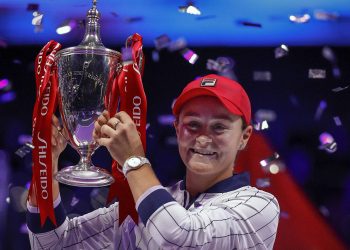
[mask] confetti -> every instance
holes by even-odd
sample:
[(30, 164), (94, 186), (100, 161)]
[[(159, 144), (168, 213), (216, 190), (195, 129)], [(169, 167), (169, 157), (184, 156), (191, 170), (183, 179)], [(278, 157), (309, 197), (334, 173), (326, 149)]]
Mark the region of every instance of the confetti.
[(325, 79), (326, 77), (326, 70), (320, 69), (309, 69), (308, 73), (308, 77), (312, 79)]
[(327, 107), (327, 102), (323, 100), (321, 100), (316, 111), (314, 118), (316, 121), (320, 120), (321, 117), (324, 111)]
[(327, 217), (329, 217), (330, 213), (329, 209), (327, 207), (323, 205), (322, 204), (319, 208), (320, 213), (324, 216)]
[(277, 117), (276, 112), (272, 110), (262, 109), (260, 109), (255, 112), (254, 117), (256, 121), (260, 121), (260, 122), (265, 120), (269, 122), (275, 121)]
[(125, 21), (128, 23), (132, 23), (139, 22), (143, 20), (143, 17), (128, 17), (130, 18), (126, 18)]
[(286, 219), (290, 219), (288, 218), (290, 217), (288, 212), (284, 211), (281, 211), (280, 214), (280, 218)]
[(276, 174), (280, 172), (280, 168), (278, 164), (274, 163), (271, 163), (269, 167), (269, 170), (271, 174)]
[(20, 227), (19, 232), (23, 234), (28, 234), (28, 228), (26, 223), (23, 223)]
[(238, 23), (244, 26), (253, 27), (262, 28), (262, 24), (258, 23), (256, 23), (248, 21), (238, 21)]
[(321, 144), (318, 148), (321, 150), (325, 150), (328, 153), (332, 153), (336, 152), (337, 148), (337, 144), (334, 139), (332, 135), (331, 134), (327, 132), (320, 133), (319, 140)]
[(32, 140), (32, 136), (28, 134), (23, 134), (19, 135), (17, 140), (20, 145), (22, 145), (28, 142), (31, 142)]
[(42, 20), (44, 15), (43, 14), (38, 12), (34, 12), (33, 15), (34, 16), (32, 20), (32, 25), (36, 26), (40, 26), (42, 24)]
[(16, 93), (14, 91), (11, 91), (4, 93), (1, 95), (0, 96), (0, 103), (6, 103), (14, 101), (16, 98)]
[(11, 85), (12, 85), (10, 81), (7, 79), (1, 79), (0, 82), (0, 90), (7, 91), (11, 89)]
[(332, 69), (332, 73), (335, 78), (340, 78), (341, 76), (341, 72), (338, 66), (334, 65)]
[(271, 186), (270, 179), (268, 178), (258, 178), (256, 182), (256, 186), (259, 188), (264, 188), (269, 187)]
[(288, 55), (289, 51), (288, 47), (286, 45), (282, 44), (282, 45), (276, 48), (275, 48), (274, 52), (276, 60), (277, 59), (284, 57)]
[(257, 122), (257, 123), (253, 125), (255, 130), (259, 131), (264, 130), (269, 128), (268, 122), (265, 120), (261, 122)]
[(325, 21), (333, 21), (339, 19), (339, 14), (335, 12), (328, 12), (321, 10), (315, 10), (313, 15), (315, 19)]
[(234, 60), (230, 57), (218, 57), (216, 60), (210, 59), (207, 60), (206, 68), (209, 70), (211, 70), (215, 71), (219, 73), (224, 73), (230, 70), (232, 70), (235, 64)]
[(332, 67), (332, 73), (335, 78), (340, 78), (341, 74), (340, 70), (337, 64), (337, 58), (334, 52), (330, 47), (326, 46), (322, 48), (322, 56), (331, 63)]
[(326, 59), (331, 63), (332, 63), (332, 64), (337, 62), (337, 59), (334, 52), (330, 47), (326, 46), (322, 48), (322, 56)]
[(160, 36), (155, 39), (154, 42), (156, 49), (159, 50), (163, 49), (168, 47), (171, 41), (171, 40), (168, 35), (164, 34)]
[(186, 40), (183, 38), (178, 38), (177, 40), (173, 41), (170, 42), (168, 47), (167, 47), (170, 52), (178, 51), (186, 48), (187, 44)]
[(198, 59), (198, 55), (193, 51), (189, 49), (188, 50), (187, 48), (182, 51), (181, 52), (181, 53), (183, 57), (184, 58), (191, 64), (195, 64), (195, 63)]
[(152, 60), (155, 62), (159, 62), (160, 58), (159, 52), (157, 50), (153, 50), (152, 53)]
[(168, 125), (172, 126), (175, 120), (175, 118), (172, 114), (169, 114), (165, 115), (159, 115), (157, 118), (159, 124), (164, 125)]
[(165, 144), (168, 145), (172, 146), (174, 145), (178, 145), (177, 138), (174, 136), (168, 136), (170, 137), (166, 137), (165, 140)]
[(339, 92), (344, 90), (348, 88), (350, 85), (348, 85), (344, 87), (337, 87), (332, 89), (333, 92)]
[(184, 13), (195, 15), (201, 15), (201, 11), (195, 6), (192, 4), (188, 4), (190, 5), (183, 6), (179, 6), (178, 9), (179, 12)]
[(28, 142), (26, 143), (18, 149), (15, 152), (16, 155), (22, 158), (23, 158), (32, 151), (33, 148), (34, 150), (34, 146), (30, 143)]
[(70, 206), (74, 207), (75, 206), (79, 203), (80, 200), (76, 197), (74, 195), (71, 201)]
[(212, 59), (208, 59), (206, 64), (206, 68), (209, 70), (219, 71), (221, 66), (220, 65), (217, 61)]
[(256, 81), (271, 81), (272, 79), (272, 75), (270, 71), (254, 71), (253, 74), (253, 80)]
[(118, 14), (115, 12), (110, 12), (111, 15), (116, 18), (118, 17)]
[(336, 117), (333, 117), (334, 123), (335, 121), (336, 126), (342, 126), (342, 124), (341, 120), (338, 116), (334, 116)]
[(263, 167), (265, 167), (272, 163), (275, 160), (279, 158), (279, 155), (276, 151), (273, 155), (267, 158), (260, 161), (260, 165)]
[(308, 14), (304, 14), (302, 15), (291, 15), (289, 16), (289, 20), (294, 23), (306, 23), (310, 20), (311, 16)]

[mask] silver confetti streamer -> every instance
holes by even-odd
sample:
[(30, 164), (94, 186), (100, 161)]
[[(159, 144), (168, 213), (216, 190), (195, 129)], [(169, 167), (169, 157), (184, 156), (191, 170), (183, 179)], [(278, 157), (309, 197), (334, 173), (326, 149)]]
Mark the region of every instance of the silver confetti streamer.
[(30, 142), (26, 142), (25, 144), (18, 149), (16, 150), (15, 154), (22, 158), (23, 158), (34, 149), (33, 143), (32, 145)]
[(253, 74), (253, 80), (256, 81), (271, 81), (272, 79), (272, 75), (270, 71), (254, 71)]
[(268, 178), (258, 178), (256, 182), (256, 186), (259, 188), (264, 188), (269, 187), (271, 186), (270, 179)]
[(272, 163), (275, 160), (279, 158), (279, 155), (276, 151), (273, 155), (267, 158), (260, 161), (260, 165), (263, 167), (265, 167)]
[(308, 73), (308, 77), (311, 79), (325, 79), (326, 77), (326, 70), (320, 69), (309, 69)]
[(333, 117), (334, 123), (335, 121), (336, 126), (342, 126), (342, 124), (341, 120), (338, 116), (334, 116), (336, 117)]
[(337, 87), (332, 89), (333, 92), (339, 92), (344, 90), (348, 88), (350, 85), (348, 85), (344, 87)]
[(277, 59), (284, 57), (288, 55), (289, 51), (288, 47), (286, 45), (282, 44), (282, 45), (276, 48), (275, 48), (274, 52), (276, 60)]

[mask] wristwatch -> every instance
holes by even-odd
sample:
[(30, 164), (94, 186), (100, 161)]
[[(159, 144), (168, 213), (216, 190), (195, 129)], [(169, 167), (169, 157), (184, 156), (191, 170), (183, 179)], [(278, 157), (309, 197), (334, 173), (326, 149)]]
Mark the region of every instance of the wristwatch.
[(144, 164), (148, 164), (151, 165), (148, 159), (144, 157), (138, 156), (130, 156), (125, 162), (122, 169), (124, 175), (126, 176), (126, 174), (130, 171), (138, 169), (144, 165)]

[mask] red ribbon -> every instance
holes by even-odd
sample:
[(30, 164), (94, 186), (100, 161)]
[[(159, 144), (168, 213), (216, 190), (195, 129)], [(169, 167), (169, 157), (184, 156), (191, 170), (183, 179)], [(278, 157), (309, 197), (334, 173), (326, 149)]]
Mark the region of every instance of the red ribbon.
[[(136, 126), (143, 145), (144, 151), (146, 151), (146, 127), (147, 105), (147, 101), (142, 82), (142, 75), (144, 63), (142, 48), (142, 38), (139, 34), (135, 34), (129, 38), (127, 42), (131, 43), (132, 55), (132, 60), (123, 62), (123, 67), (121, 72), (111, 88), (112, 93), (109, 96), (109, 111), (112, 117), (114, 115), (117, 109), (118, 102), (119, 100), (119, 111), (125, 111), (133, 120)], [(112, 167), (112, 174), (115, 180), (115, 182), (110, 186), (107, 202), (108, 204), (117, 196), (119, 203), (119, 226), (121, 224), (129, 214), (136, 224), (138, 224), (138, 214), (135, 207), (135, 203), (128, 183), (124, 175), (117, 169), (119, 168), (118, 163), (114, 161)]]
[(33, 111), (32, 124), (32, 132), (34, 149), (32, 153), (33, 161), (33, 172), (29, 195), (33, 195), (32, 190), (34, 191), (40, 213), (41, 226), (43, 226), (48, 217), (53, 224), (57, 226), (53, 207), (52, 184), (52, 165), (51, 142), (51, 119), (56, 107), (57, 87), (58, 89), (57, 75), (54, 63), (56, 53), (61, 48), (60, 44), (52, 40), (45, 45), (36, 58), (35, 65), (36, 89), (36, 99)]

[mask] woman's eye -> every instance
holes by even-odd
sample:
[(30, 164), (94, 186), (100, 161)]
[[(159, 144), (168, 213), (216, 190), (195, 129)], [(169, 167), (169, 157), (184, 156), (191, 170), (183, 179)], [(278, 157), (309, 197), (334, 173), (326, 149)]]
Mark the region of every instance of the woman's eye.
[(189, 122), (188, 124), (187, 122), (187, 127), (192, 130), (196, 130), (201, 126), (196, 122)]
[(221, 124), (217, 124), (213, 126), (213, 129), (217, 132), (221, 132), (227, 128), (223, 125)]

